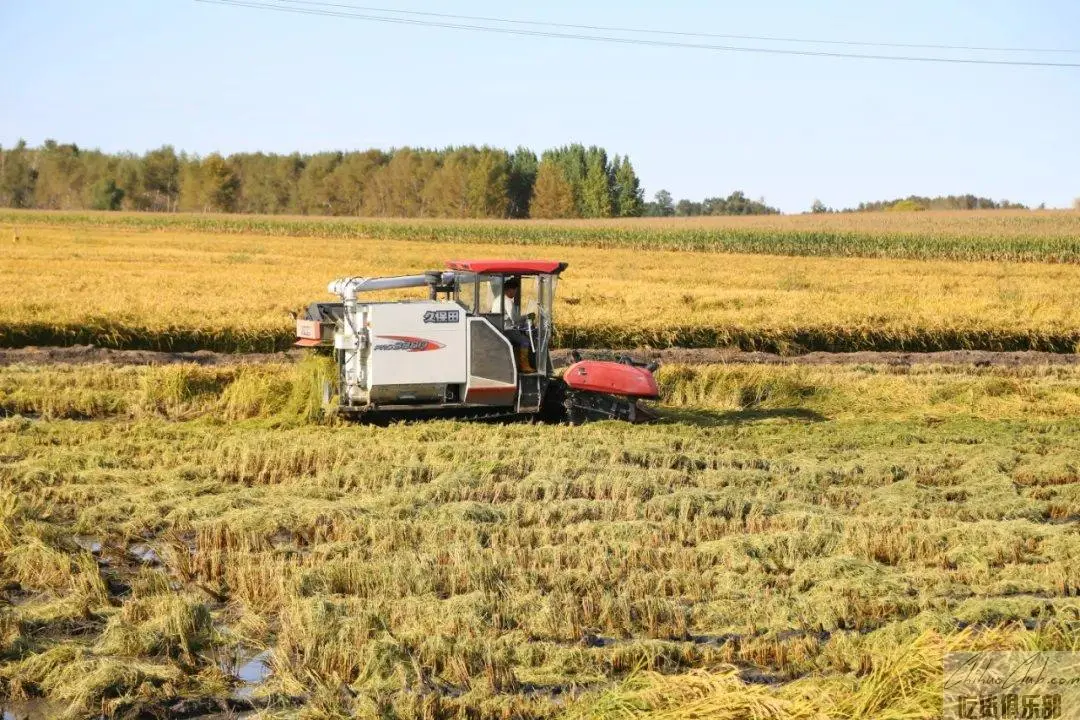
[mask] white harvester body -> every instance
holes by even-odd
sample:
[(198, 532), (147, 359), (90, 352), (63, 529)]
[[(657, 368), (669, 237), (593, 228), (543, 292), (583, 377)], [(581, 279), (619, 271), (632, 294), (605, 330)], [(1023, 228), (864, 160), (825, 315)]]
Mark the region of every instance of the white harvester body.
[[(541, 414), (552, 417), (640, 419), (636, 399), (656, 397), (656, 384), (650, 370), (628, 363), (584, 361), (572, 365), (566, 379), (553, 371), (549, 349), (554, 330), (552, 312), (556, 281), (566, 264), (548, 261), (454, 261), (450, 270), (398, 277), (347, 277), (330, 282), (327, 290), (340, 297), (341, 303), (314, 303), (297, 323), (298, 346), (333, 348), (338, 370), (336, 394), (338, 411), (355, 417), (381, 413), (466, 412), (472, 414)], [(366, 292), (428, 287), (429, 299), (367, 300)]]
[[(334, 341), (335, 348), (342, 351), (342, 394), (353, 404), (395, 405), (409, 403), (437, 403), (468, 398), (475, 404), (512, 405), (517, 383), (516, 370), (512, 364), (513, 346), (484, 318), (470, 318), (455, 301), (397, 301), (350, 304), (344, 308), (345, 320)], [(470, 373), (471, 340), (474, 335), (490, 355), (491, 343), (503, 349), (502, 372)], [(480, 401), (484, 394), (489, 402)]]

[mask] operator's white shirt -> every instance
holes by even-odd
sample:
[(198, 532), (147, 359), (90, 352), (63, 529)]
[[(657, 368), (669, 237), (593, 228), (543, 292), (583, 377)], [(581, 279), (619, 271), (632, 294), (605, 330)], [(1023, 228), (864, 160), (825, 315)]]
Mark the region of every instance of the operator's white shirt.
[(508, 325), (518, 326), (521, 320), (520, 311), (513, 299), (507, 297), (506, 302), (505, 310), (502, 309), (503, 299), (502, 293), (494, 295), (493, 301), (491, 307), (491, 312), (496, 313), (503, 312), (504, 316), (504, 323)]

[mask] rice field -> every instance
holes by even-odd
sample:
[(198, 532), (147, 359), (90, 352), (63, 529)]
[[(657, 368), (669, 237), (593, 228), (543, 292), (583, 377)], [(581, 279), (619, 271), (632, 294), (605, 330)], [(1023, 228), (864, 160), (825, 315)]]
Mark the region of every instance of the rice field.
[[(438, 238), (364, 234), (375, 226), (366, 222), (201, 216), (0, 214), (0, 346), (94, 344), (102, 347), (170, 350), (269, 351), (289, 347), (293, 338), (293, 315), (314, 300), (329, 300), (326, 282), (342, 275), (401, 274), (442, 267), (452, 257), (549, 257), (570, 262), (557, 294), (557, 343), (564, 347), (730, 347), (781, 352), (879, 350), (932, 351), (958, 349), (1075, 351), (1080, 343), (1080, 266), (1073, 263), (846, 257), (816, 257), (590, 246), (596, 232), (638, 232), (613, 223), (382, 223), (378, 228), (419, 228)], [(978, 244), (1009, 246), (1022, 232), (1058, 228), (1044, 236), (1048, 243), (1068, 244), (1070, 213), (1004, 213), (942, 219), (945, 234), (979, 231)], [(643, 222), (641, 232), (743, 227), (775, 234), (775, 228), (824, 221), (809, 216), (775, 219), (733, 218), (720, 225), (709, 219), (680, 224)], [(571, 231), (581, 246), (528, 245), (528, 232)], [(906, 227), (890, 217), (882, 227), (889, 233), (927, 230), (922, 213)], [(294, 229), (347, 229), (357, 235), (291, 236)], [(837, 227), (862, 228), (863, 217), (836, 216)], [(251, 228), (268, 234), (241, 234)]]
[(51, 717), (219, 716), (256, 708), (259, 717), (530, 718), (929, 718), (941, 715), (941, 656), (956, 648), (1080, 649), (1080, 475), (1080, 370), (1074, 368), (671, 366), (660, 369), (662, 422), (647, 426), (603, 422), (582, 427), (431, 422), (376, 427), (343, 425), (321, 416), (314, 388), (323, 366), (313, 360), (297, 365), (114, 367), (16, 366), (0, 370), (0, 697)]
[[(302, 363), (136, 366), (17, 365), (0, 369), (0, 707), (17, 717), (366, 718), (503, 720), (615, 718), (908, 719), (941, 716), (943, 653), (962, 649), (1080, 650), (1080, 367), (671, 365), (660, 368), (660, 423), (571, 426), (440, 421), (372, 427), (325, 417), (318, 399), (327, 361), (311, 357)], [(1080, 346), (1080, 212), (935, 213), (599, 222), (447, 222), (0, 212), (0, 346), (91, 344), (113, 348), (236, 351), (285, 349), (292, 341), (292, 313), (319, 299), (334, 276), (416, 273), (457, 257), (546, 257), (570, 262), (557, 296), (558, 343), (565, 347), (734, 347), (794, 353), (806, 350), (1036, 349), (1075, 353)]]

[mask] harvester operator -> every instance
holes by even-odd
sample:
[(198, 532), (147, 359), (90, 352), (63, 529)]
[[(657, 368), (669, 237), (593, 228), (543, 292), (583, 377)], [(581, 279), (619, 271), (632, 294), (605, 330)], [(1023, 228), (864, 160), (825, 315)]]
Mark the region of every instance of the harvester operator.
[(517, 300), (520, 289), (520, 277), (510, 277), (503, 280), (501, 293), (494, 293), (491, 311), (494, 314), (502, 313), (504, 317), (504, 326), (507, 330), (511, 328), (518, 329), (521, 320), (520, 311)]
[(529, 358), (530, 341), (520, 329), (521, 319), (521, 314), (519, 302), (520, 277), (512, 276), (504, 279), (500, 293), (494, 293), (491, 311), (494, 314), (502, 313), (504, 318), (504, 330), (509, 340), (514, 344), (519, 368), (523, 373), (534, 373), (536, 370)]

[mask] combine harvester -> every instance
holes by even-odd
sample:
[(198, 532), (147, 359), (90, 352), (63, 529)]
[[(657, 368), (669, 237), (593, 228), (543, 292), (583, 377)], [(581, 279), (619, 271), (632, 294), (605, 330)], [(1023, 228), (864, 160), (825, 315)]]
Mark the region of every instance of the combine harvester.
[[(554, 371), (549, 351), (554, 329), (552, 309), (557, 280), (568, 264), (548, 261), (469, 260), (449, 262), (448, 270), (393, 277), (347, 277), (330, 282), (328, 291), (341, 297), (341, 302), (311, 304), (296, 326), (297, 346), (333, 349), (338, 371), (336, 404), (329, 388), (323, 399), (340, 414), (357, 419), (385, 417), (530, 417), (551, 422), (612, 419), (644, 423), (654, 416), (638, 402), (659, 396), (652, 365), (642, 365), (624, 357), (619, 362), (583, 360), (574, 352), (572, 364), (559, 374)], [(365, 292), (428, 287), (428, 299), (360, 300)]]

